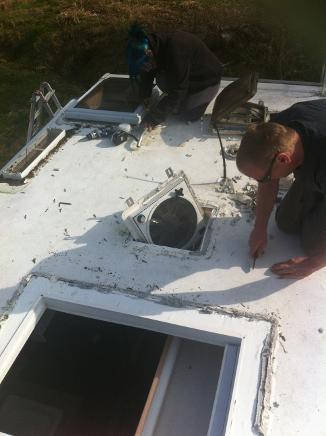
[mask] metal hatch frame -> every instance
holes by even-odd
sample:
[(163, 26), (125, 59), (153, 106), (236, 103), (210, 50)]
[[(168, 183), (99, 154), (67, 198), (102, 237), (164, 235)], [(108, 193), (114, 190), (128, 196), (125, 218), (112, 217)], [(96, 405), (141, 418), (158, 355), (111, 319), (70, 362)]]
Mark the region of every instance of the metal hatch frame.
[(0, 176), (7, 180), (16, 180), (20, 181), (24, 180), (39, 163), (46, 158), (47, 155), (56, 147), (57, 147), (66, 136), (66, 130), (58, 127), (54, 124), (48, 124), (34, 136), (32, 137), (30, 141), (13, 156), (0, 170)]
[(244, 131), (251, 122), (261, 122), (268, 121), (269, 118), (268, 109), (263, 102), (259, 102), (259, 104), (248, 102), (257, 92), (258, 78), (258, 73), (252, 72), (238, 79), (226, 86), (216, 98), (213, 109), (211, 119), (211, 123), (214, 128), (218, 128), (224, 130), (234, 130), (235, 132)]
[(63, 117), (67, 119), (86, 121), (93, 121), (105, 123), (125, 123), (133, 125), (139, 125), (147, 111), (144, 106), (140, 104), (133, 112), (124, 112), (99, 109), (90, 109), (77, 107), (86, 97), (91, 95), (93, 91), (103, 83), (111, 78), (119, 78), (129, 80), (129, 76), (116, 74), (106, 73), (85, 93), (78, 99), (72, 107), (70, 107), (64, 112)]

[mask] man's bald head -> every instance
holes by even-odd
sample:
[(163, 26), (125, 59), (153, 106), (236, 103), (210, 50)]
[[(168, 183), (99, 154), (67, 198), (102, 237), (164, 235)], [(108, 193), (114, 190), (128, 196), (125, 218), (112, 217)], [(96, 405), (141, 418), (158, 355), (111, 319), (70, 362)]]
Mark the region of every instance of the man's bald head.
[(269, 122), (250, 125), (247, 131), (243, 137), (237, 155), (236, 162), (240, 171), (246, 164), (254, 165), (260, 168), (265, 168), (277, 153), (289, 151), (293, 151), (296, 138), (295, 130), (277, 123)]

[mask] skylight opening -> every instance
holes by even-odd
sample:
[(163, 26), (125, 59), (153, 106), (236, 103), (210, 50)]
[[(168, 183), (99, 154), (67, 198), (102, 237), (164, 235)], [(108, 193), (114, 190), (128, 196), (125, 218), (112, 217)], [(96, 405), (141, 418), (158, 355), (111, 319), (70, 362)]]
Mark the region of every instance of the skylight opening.
[(192, 436), (207, 435), (225, 347), (175, 338), (158, 332), (47, 310), (43, 315), (0, 386), (0, 431), (10, 435), (37, 436), (85, 436), (90, 434), (103, 435), (163, 435), (178, 436), (183, 433)]

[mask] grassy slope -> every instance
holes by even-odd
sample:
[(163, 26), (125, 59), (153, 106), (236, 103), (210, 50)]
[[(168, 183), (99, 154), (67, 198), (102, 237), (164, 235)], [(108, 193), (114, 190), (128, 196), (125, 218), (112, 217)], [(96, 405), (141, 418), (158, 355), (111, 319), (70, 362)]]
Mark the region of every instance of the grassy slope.
[(79, 94), (105, 72), (126, 72), (124, 48), (129, 24), (135, 20), (142, 22), (150, 30), (173, 30), (177, 28), (195, 33), (202, 38), (227, 66), (224, 74), (236, 76), (250, 70), (259, 71), (261, 76), (268, 78), (312, 80), (319, 80), (320, 66), (318, 60), (310, 58), (303, 48), (303, 39), (292, 40), (281, 21), (278, 26), (268, 22), (263, 10), (257, 7), (256, 0), (75, 0), (0, 0), (0, 167), (24, 144), (28, 120), (29, 98), (41, 81), (46, 80), (55, 88), (62, 103)]

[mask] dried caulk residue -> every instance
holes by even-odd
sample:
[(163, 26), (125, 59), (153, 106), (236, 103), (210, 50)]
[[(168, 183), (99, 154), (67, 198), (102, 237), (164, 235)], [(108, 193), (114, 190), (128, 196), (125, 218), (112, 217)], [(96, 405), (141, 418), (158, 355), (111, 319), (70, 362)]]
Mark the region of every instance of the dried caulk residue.
[(224, 192), (217, 191), (223, 195), (218, 196), (217, 204), (218, 208), (218, 216), (223, 217), (240, 217), (245, 213), (249, 219), (253, 219), (256, 206), (256, 187), (248, 183), (245, 187), (237, 192), (232, 192), (232, 190)]
[(235, 160), (237, 153), (237, 152), (239, 148), (239, 144), (237, 141), (236, 143), (230, 144), (226, 146), (225, 151), (225, 155), (228, 159)]

